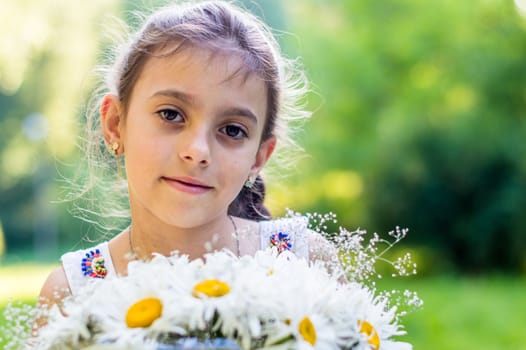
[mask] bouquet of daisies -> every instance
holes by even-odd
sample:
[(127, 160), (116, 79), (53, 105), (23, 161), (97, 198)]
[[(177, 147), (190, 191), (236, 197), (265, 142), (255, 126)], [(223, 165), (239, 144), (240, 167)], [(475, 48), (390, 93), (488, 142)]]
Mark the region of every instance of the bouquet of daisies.
[[(128, 265), (128, 276), (93, 280), (75, 295), (66, 297), (61, 303), (50, 308), (37, 308), (24, 304), (7, 307), (4, 315), (8, 325), (0, 328), (6, 349), (60, 350), (64, 349), (117, 350), (221, 349), (246, 350), (266, 349), (273, 350), (297, 349), (302, 350), (401, 350), (412, 349), (410, 344), (395, 340), (397, 336), (405, 334), (399, 318), (406, 313), (402, 308), (418, 308), (423, 303), (413, 291), (392, 291), (378, 292), (375, 285), (377, 261), (388, 263), (400, 276), (415, 274), (416, 270), (409, 253), (391, 262), (384, 254), (405, 237), (407, 230), (397, 229), (389, 233), (390, 239), (384, 239), (375, 234), (369, 239), (365, 230), (349, 231), (341, 227), (339, 232), (329, 237), (338, 250), (340, 259), (335, 263), (319, 261), (314, 263), (298, 258), (290, 251), (273, 248), (240, 258), (227, 251), (209, 253), (204, 258), (190, 261), (187, 255), (174, 254), (168, 257), (156, 254), (151, 261), (131, 261)], [(325, 222), (336, 219), (330, 215), (317, 217), (309, 214), (310, 229), (320, 232), (327, 230)], [(35, 319), (45, 319), (47, 323), (28, 339), (27, 335)]]
[(212, 339), (228, 339), (241, 349), (368, 349), (411, 349), (410, 344), (394, 341), (393, 337), (404, 333), (398, 322), (396, 307), (389, 307), (387, 298), (375, 294), (361, 283), (342, 281), (338, 276), (329, 273), (323, 264), (310, 264), (288, 252), (278, 253), (272, 250), (258, 252), (255, 256), (237, 257), (227, 252), (210, 253), (202, 260), (189, 261), (187, 256), (174, 255), (169, 257), (156, 256), (150, 261), (134, 261), (130, 263), (127, 276), (95, 282), (78, 294), (67, 298), (61, 306), (61, 310), (56, 306), (49, 311), (47, 325), (39, 331), (39, 335), (31, 340), (34, 349), (159, 349), (164, 344), (173, 344), (190, 339), (206, 342)]

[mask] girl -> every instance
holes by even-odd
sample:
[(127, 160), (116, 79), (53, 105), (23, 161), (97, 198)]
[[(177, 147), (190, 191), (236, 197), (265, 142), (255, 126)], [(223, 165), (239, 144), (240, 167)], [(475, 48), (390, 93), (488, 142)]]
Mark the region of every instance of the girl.
[[(290, 249), (298, 255), (313, 260), (335, 256), (325, 240), (308, 229), (304, 218), (269, 220), (269, 213), (263, 205), (264, 185), (259, 175), (285, 133), (286, 121), (308, 115), (295, 107), (301, 91), (301, 74), (290, 74), (292, 65), (281, 57), (276, 43), (270, 32), (258, 19), (228, 3), (220, 1), (211, 1), (187, 6), (172, 6), (153, 14), (121, 52), (106, 78), (106, 92), (100, 101), (100, 124), (89, 120), (88, 125), (98, 125), (90, 134), (95, 136), (87, 155), (88, 162), (100, 158), (124, 163), (127, 191), (120, 191), (128, 196), (130, 225), (113, 239), (90, 249), (65, 254), (62, 258), (62, 265), (52, 272), (42, 288), (41, 297), (53, 300), (58, 289), (73, 293), (90, 281), (126, 274), (129, 259), (147, 259), (154, 253), (168, 255), (174, 251), (186, 254), (192, 259), (201, 257), (210, 250), (228, 249), (238, 256), (254, 253), (273, 244), (278, 250)], [(106, 143), (109, 153), (102, 155), (99, 144)], [(119, 187), (111, 196), (119, 196)], [(101, 169), (108, 169), (108, 164), (102, 164)]]

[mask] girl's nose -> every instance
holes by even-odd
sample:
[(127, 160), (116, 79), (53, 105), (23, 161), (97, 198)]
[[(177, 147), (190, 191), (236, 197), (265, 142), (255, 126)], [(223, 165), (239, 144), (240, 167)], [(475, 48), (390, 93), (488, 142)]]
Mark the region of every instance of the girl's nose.
[(207, 166), (210, 164), (211, 158), (209, 141), (207, 137), (207, 133), (201, 130), (186, 130), (186, 134), (182, 139), (180, 144), (179, 142), (179, 157), (184, 161), (189, 163), (193, 163), (197, 164), (201, 166)]

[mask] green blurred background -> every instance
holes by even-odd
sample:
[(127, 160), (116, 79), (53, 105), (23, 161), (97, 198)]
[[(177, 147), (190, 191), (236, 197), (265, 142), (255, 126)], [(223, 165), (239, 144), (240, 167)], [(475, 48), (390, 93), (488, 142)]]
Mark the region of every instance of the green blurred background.
[[(271, 177), (267, 202), (275, 215), (282, 215), (287, 207), (300, 212), (337, 213), (339, 225), (382, 233), (401, 225), (411, 231), (398, 250), (411, 252), (419, 265), (418, 277), (383, 282), (386, 288), (413, 288), (424, 298), (424, 308), (406, 317), (408, 340), (418, 349), (526, 349), (526, 302), (522, 296), (526, 291), (526, 216), (522, 212), (526, 206), (526, 0), (494, 0), (380, 0), (265, 0), (243, 2), (278, 31), (284, 52), (291, 57), (300, 56), (314, 87), (307, 104), (316, 112), (297, 138), (306, 151), (288, 172)], [(113, 16), (130, 19), (133, 11), (158, 5), (159, 1), (104, 0), (76, 1), (3, 0), (0, 4), (0, 210), (0, 308), (9, 298), (35, 299), (41, 283), (63, 252), (88, 245), (86, 235), (97, 239), (97, 231), (69, 214), (68, 205), (60, 202), (64, 177), (73, 175), (80, 153), (76, 146), (83, 106), (93, 86), (94, 69), (111, 41), (105, 26)]]

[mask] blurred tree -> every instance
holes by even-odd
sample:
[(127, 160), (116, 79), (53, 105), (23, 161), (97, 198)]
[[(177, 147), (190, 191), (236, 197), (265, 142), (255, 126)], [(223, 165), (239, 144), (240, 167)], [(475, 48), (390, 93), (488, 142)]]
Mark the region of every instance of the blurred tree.
[[(468, 2), (447, 1), (390, 0), (379, 2), (357, 0), (353, 1), (329, 1), (291, 2), (287, 8), (292, 31), (303, 38), (300, 51), (323, 102), (306, 131), (303, 141), (312, 157), (302, 162), (303, 172), (287, 184), (288, 190), (277, 193), (282, 206), (290, 206), (305, 210), (336, 211), (343, 226), (360, 226), (383, 233), (399, 224), (412, 230), (407, 242), (431, 246), (462, 269), (474, 271), (490, 268), (519, 270), (524, 261), (522, 251), (526, 246), (526, 224), (522, 214), (526, 197), (525, 151), (526, 73), (523, 62), (526, 55), (525, 23), (511, 1), (477, 1)], [(333, 177), (334, 170), (347, 176)]]
[[(89, 71), (93, 66), (98, 51), (99, 33), (93, 23), (112, 7), (111, 2), (99, 0), (87, 3), (64, 0), (53, 1), (53, 7), (44, 2), (7, 0), (0, 3), (0, 23), (3, 34), (0, 39), (0, 217), (3, 221), (7, 246), (14, 250), (30, 247), (35, 236), (39, 250), (44, 250), (46, 242), (60, 231), (64, 238), (79, 239), (78, 224), (72, 217), (60, 214), (64, 207), (51, 204), (52, 200), (57, 200), (58, 174), (55, 170), (67, 172), (72, 170), (62, 165), (75, 159), (78, 114), (82, 93), (90, 88)], [(47, 232), (52, 235), (43, 237), (39, 244), (38, 238), (39, 232)], [(60, 218), (57, 227), (48, 226), (55, 220), (51, 216)], [(56, 251), (48, 251), (48, 255), (58, 256)], [(50, 194), (43, 200), (45, 192)]]
[(5, 245), (5, 241), (3, 227), (1, 220), (0, 223), (0, 260), (5, 253), (6, 248)]

